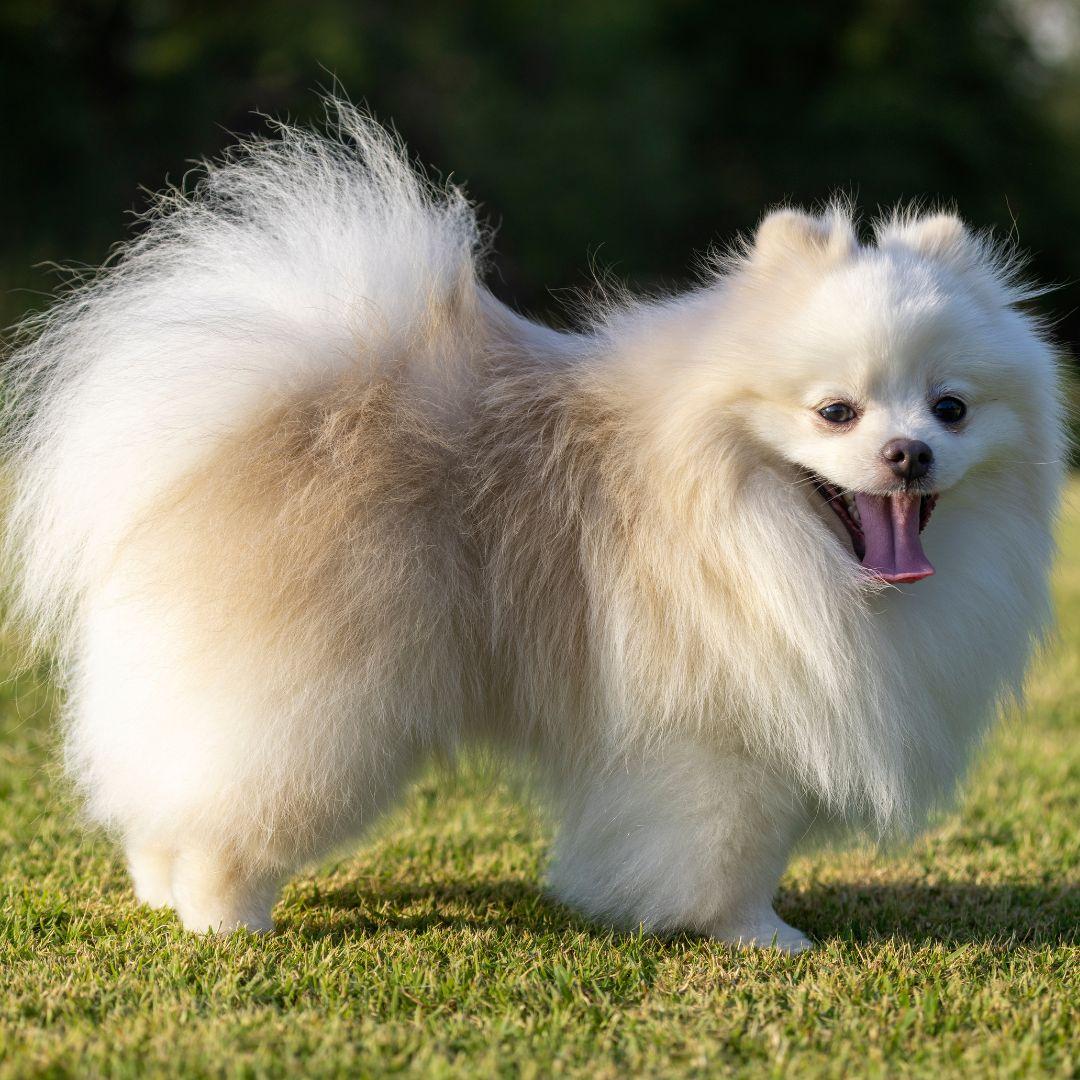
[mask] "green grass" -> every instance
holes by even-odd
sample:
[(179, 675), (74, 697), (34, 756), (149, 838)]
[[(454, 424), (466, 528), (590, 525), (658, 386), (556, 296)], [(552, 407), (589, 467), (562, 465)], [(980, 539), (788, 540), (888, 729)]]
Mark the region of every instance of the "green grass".
[(277, 909), (278, 934), (217, 939), (185, 935), (172, 917), (136, 906), (113, 847), (82, 830), (54, 766), (53, 697), (44, 681), (24, 678), (4, 691), (0, 762), (0, 1076), (240, 1076), (421, 1074), (427, 1076), (739, 1076), (1075, 1076), (1080, 1008), (1080, 841), (1077, 828), (1080, 770), (1080, 485), (1073, 486), (1056, 583), (1061, 614), (1061, 640), (1032, 677), (1029, 710), (1000, 729), (972, 777), (960, 810), (916, 846), (887, 858), (862, 851), (800, 859), (785, 878), (778, 911), (820, 941), (818, 950), (797, 959), (688, 939), (665, 941), (595, 929), (544, 897), (538, 886), (546, 848), (544, 829), (505, 792), (475, 777), (421, 782), (400, 812), (358, 853), (293, 882)]

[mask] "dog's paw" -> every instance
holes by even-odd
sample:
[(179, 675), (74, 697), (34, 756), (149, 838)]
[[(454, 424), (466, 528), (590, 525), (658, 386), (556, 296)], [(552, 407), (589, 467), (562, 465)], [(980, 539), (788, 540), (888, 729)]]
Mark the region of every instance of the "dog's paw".
[(727, 927), (712, 936), (741, 948), (775, 948), (792, 956), (814, 948), (814, 943), (800, 931), (785, 922), (770, 909), (759, 917), (749, 920), (744, 924)]
[(185, 929), (193, 932), (226, 934), (238, 930), (264, 934), (273, 930), (271, 911), (277, 890), (276, 879), (241, 872), (234, 861), (211, 853), (192, 850), (184, 853), (176, 861), (173, 874), (173, 897), (175, 909)]
[(273, 931), (274, 925), (269, 913), (253, 912), (241, 914), (229, 910), (197, 909), (180, 907), (178, 914), (185, 929), (195, 933), (226, 934), (241, 930), (257, 934), (265, 934)]

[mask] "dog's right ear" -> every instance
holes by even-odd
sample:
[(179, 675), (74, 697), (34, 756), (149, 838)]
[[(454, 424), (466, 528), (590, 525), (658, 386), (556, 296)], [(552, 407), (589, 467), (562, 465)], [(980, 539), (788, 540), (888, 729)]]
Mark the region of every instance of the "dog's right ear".
[(797, 210), (785, 208), (769, 212), (762, 220), (756, 231), (750, 253), (751, 262), (763, 267), (770, 267), (793, 261), (837, 262), (852, 255), (858, 246), (850, 217), (836, 208), (819, 217)]

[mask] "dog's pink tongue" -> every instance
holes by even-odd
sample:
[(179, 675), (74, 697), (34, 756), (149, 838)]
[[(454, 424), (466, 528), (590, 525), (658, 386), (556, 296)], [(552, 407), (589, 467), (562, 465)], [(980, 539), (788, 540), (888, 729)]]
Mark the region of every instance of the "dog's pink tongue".
[(865, 552), (862, 559), (863, 566), (885, 581), (891, 583), (902, 583), (920, 580), (933, 574), (934, 570), (923, 550), (920, 538), (921, 495), (898, 494), (883, 496), (855, 493), (855, 499), (860, 515), (865, 544)]

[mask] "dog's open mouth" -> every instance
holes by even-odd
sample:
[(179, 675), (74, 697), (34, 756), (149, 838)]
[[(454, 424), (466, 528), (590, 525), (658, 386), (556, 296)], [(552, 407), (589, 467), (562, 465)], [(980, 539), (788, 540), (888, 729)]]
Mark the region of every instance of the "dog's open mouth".
[(878, 495), (847, 491), (814, 475), (814, 487), (841, 520), (850, 535), (854, 552), (864, 567), (877, 577), (889, 583), (897, 584), (918, 581), (936, 572), (923, 550), (920, 534), (926, 526), (938, 498), (937, 494), (924, 494), (917, 492), (898, 492), (888, 495)]

